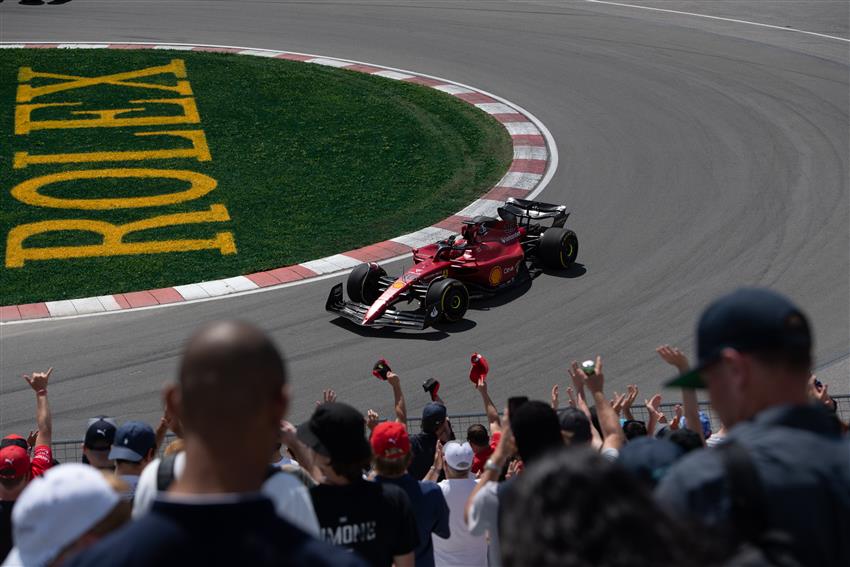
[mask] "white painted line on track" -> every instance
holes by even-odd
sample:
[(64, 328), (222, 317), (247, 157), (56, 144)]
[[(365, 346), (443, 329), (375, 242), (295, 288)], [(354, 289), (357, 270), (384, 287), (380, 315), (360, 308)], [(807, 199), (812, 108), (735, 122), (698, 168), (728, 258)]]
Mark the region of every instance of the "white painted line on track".
[(104, 309), (104, 311), (115, 311), (123, 309), (117, 302), (112, 295), (107, 295), (105, 296), (98, 296), (97, 299), (100, 302)]
[(512, 114), (517, 113), (515, 109), (509, 106), (502, 103), (479, 103), (474, 106), (489, 114)]
[(353, 65), (350, 63), (333, 59), (323, 58), (319, 57), (319, 58), (312, 59), (305, 61), (308, 63), (318, 64), (330, 67), (341, 68), (347, 67)]
[(105, 311), (104, 307), (96, 297), (88, 297), (90, 298), (75, 299), (71, 300), (77, 314), (94, 313)]
[(413, 78), (413, 75), (402, 73), (396, 71), (386, 70), (375, 72), (370, 74), (372, 75), (397, 80), (403, 80)]
[(503, 201), (499, 201), (488, 199), (478, 199), (456, 214), (456, 215), (469, 217), (484, 216), (493, 216), (497, 213), (497, 209), (503, 204)]
[(542, 177), (538, 174), (519, 172), (509, 172), (497, 183), (496, 187), (506, 187), (525, 190), (531, 190), (540, 179)]
[(152, 48), (154, 49), (169, 50), (190, 51), (194, 50), (194, 46), (177, 44), (178, 45), (156, 45)]
[[(414, 248), (418, 248), (447, 238), (456, 232), (438, 227), (426, 227), (418, 231), (391, 239), (391, 240)], [(404, 257), (410, 257), (408, 254)]]
[[(245, 49), (239, 52), (239, 54), (244, 55), (251, 55), (256, 56), (273, 58), (284, 53), (280, 51), (267, 50), (249, 49)], [(194, 49), (194, 46), (191, 47)]]
[(546, 160), (547, 156), (547, 151), (545, 147), (537, 146), (515, 146), (513, 159), (518, 160)]
[(187, 284), (185, 285), (181, 285), (173, 286), (186, 301), (198, 299), (209, 298), (210, 294), (199, 284)]
[(63, 44), (58, 44), (56, 47), (60, 49), (104, 49), (108, 48), (110, 44), (84, 44), (67, 43)]
[(529, 122), (508, 122), (503, 124), (503, 125), (511, 136), (520, 135), (540, 135), (540, 132), (533, 123)]
[(49, 301), (44, 303), (52, 317), (63, 317), (71, 315), (77, 315), (77, 311), (71, 300), (61, 300), (57, 301)]
[(435, 89), (452, 95), (459, 94), (467, 94), (475, 92), (474, 90), (455, 84), (447, 84), (443, 85), (439, 85), (432, 87)]
[(662, 8), (637, 5), (616, 2), (612, 2), (607, 0), (585, 0), (585, 2), (599, 4), (610, 5), (661, 12), (698, 17), (708, 19), (732, 22), (779, 30), (804, 34), (845, 42), (850, 42), (850, 39), (841, 37), (793, 28), (745, 20), (702, 14)]
[(304, 262), (299, 265), (320, 274), (329, 273), (351, 268), (363, 262), (350, 256), (343, 254), (338, 254), (311, 261)]

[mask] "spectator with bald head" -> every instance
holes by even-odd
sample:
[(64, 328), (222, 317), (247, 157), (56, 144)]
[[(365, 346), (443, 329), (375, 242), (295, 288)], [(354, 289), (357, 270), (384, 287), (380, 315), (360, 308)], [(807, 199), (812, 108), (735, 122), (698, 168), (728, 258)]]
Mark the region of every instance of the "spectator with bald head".
[(278, 437), (280, 421), (284, 416), (289, 400), (284, 362), (276, 347), (262, 331), (245, 323), (228, 321), (205, 325), (189, 340), (183, 355), (177, 384), (166, 389), (165, 399), (170, 413), (182, 423), (186, 457), (185, 470), (172, 484), (169, 492), (160, 494), (153, 504), (151, 512), (77, 557), (73, 565), (146, 565), (169, 564), (240, 565), (362, 565), (360, 559), (317, 540), (276, 515), (271, 501), (260, 493), (267, 469), (268, 456)]

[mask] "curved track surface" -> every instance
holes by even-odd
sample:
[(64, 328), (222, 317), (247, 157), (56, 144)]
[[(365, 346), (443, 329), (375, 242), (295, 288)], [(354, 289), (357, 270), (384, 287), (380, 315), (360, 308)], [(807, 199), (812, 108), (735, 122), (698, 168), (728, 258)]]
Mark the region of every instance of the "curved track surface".
[[(499, 404), (513, 392), (544, 398), (555, 381), (563, 383), (565, 362), (603, 352), (611, 391), (634, 381), (645, 391), (656, 388), (671, 373), (654, 356), (653, 348), (664, 341), (692, 348), (694, 323), (702, 307), (715, 296), (741, 284), (769, 285), (793, 296), (810, 315), (816, 328), (818, 366), (837, 393), (849, 391), (847, 364), (850, 306), (848, 182), (848, 46), (846, 42), (736, 23), (585, 2), (379, 2), (182, 1), (176, 2), (78, 0), (59, 6), (24, 7), (5, 3), (0, 8), (0, 41), (160, 41), (239, 45), (323, 54), (406, 68), (467, 83), (515, 101), (540, 118), (554, 134), (560, 153), (560, 169), (540, 199), (567, 203), (573, 212), (569, 225), (579, 233), (585, 273), (576, 277), (541, 276), (523, 294), (471, 311), (468, 323), (448, 333), (438, 329), (422, 333), (362, 333), (334, 324), (322, 308), (330, 286), (338, 279), (192, 305), (70, 320), (0, 326), (0, 430), (24, 430), (32, 425), (32, 394), (19, 375), (39, 367), (56, 366), (51, 393), (57, 438), (79, 437), (86, 417), (99, 413), (156, 421), (160, 386), (175, 374), (182, 342), (199, 322), (235, 315), (256, 322), (273, 333), (288, 357), (295, 394), (293, 420), (305, 418), (324, 387), (334, 387), (344, 402), (389, 412), (390, 390), (369, 376), (372, 361), (385, 356), (402, 376), (412, 415), (426, 401), (419, 385), (428, 376), (440, 377), (451, 412), (480, 411), (479, 397), (466, 380), (469, 352), (485, 352), (491, 361), (491, 391)], [(771, 11), (769, 22), (847, 38), (847, 4), (823, 1), (816, 10)], [(724, 3), (724, 17), (756, 19), (759, 2)], [(698, 12), (700, 2), (663, 2), (664, 7)]]

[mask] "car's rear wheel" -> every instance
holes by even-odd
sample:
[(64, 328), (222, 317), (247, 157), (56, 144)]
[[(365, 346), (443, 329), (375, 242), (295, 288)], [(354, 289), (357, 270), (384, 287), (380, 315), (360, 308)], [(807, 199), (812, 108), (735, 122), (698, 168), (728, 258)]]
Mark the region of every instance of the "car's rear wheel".
[(379, 287), (379, 279), (387, 273), (378, 264), (372, 263), (363, 263), (354, 268), (348, 277), (346, 284), (346, 288), (349, 298), (353, 301), (358, 303), (371, 304), (380, 296)]
[(578, 242), (576, 234), (572, 231), (557, 227), (551, 227), (545, 231), (541, 238), (539, 250), (539, 256), (545, 267), (552, 269), (559, 270), (568, 268), (575, 262), (578, 252)]
[(465, 285), (459, 281), (451, 278), (445, 278), (433, 282), (429, 287), (426, 296), (426, 309), (432, 309), (436, 307), (439, 319), (448, 322), (456, 322), (462, 320), (469, 306), (469, 294)]

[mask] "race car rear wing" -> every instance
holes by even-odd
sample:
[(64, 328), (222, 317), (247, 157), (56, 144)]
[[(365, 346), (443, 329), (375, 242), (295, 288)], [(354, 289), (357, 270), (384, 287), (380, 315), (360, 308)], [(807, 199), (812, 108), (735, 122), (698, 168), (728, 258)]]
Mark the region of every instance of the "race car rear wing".
[(563, 227), (570, 213), (566, 211), (566, 206), (516, 198), (508, 198), (503, 206), (498, 208), (498, 213), (501, 218), (505, 220), (514, 220), (519, 224), (524, 224), (520, 221), (525, 220), (528, 225), (532, 220), (553, 219), (553, 226), (559, 227)]

